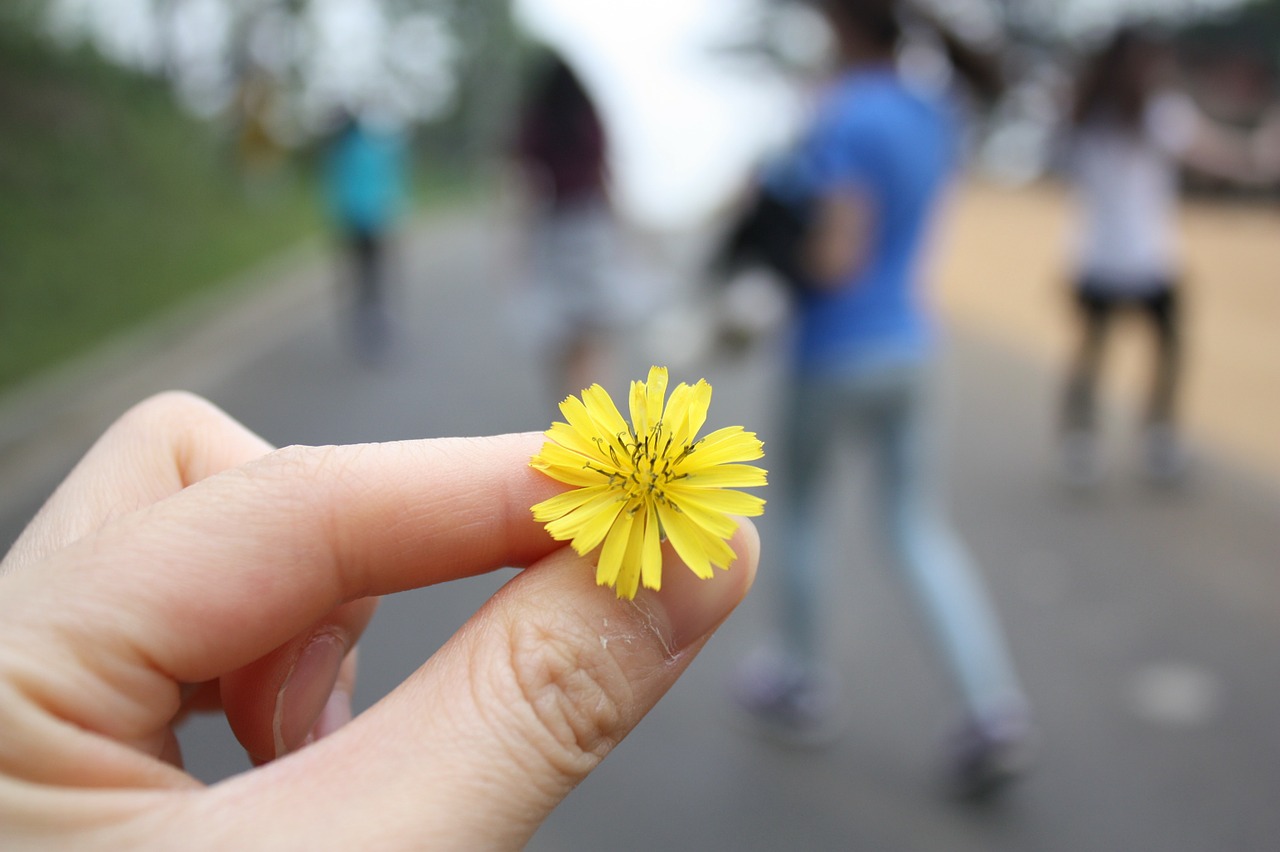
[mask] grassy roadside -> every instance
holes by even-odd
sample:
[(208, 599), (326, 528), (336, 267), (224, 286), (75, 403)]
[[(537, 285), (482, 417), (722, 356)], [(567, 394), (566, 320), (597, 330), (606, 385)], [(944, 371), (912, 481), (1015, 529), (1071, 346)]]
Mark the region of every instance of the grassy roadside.
[(321, 224), (313, 190), (304, 180), (290, 179), (250, 197), (233, 169), (225, 144), (207, 127), (180, 114), (162, 83), (124, 73), (86, 53), (62, 54), (10, 30), (0, 29), (0, 180), (0, 390), (178, 302), (316, 230)]
[[(0, 394), (38, 373), (227, 280), (306, 237), (322, 232), (326, 224), (312, 156), (299, 159), (270, 181), (248, 184), (237, 167), (229, 133), (181, 114), (164, 82), (124, 72), (87, 52), (63, 53), (0, 23), (0, 273)], [(442, 174), (417, 175), (414, 195), (438, 201), (466, 196), (465, 180)]]

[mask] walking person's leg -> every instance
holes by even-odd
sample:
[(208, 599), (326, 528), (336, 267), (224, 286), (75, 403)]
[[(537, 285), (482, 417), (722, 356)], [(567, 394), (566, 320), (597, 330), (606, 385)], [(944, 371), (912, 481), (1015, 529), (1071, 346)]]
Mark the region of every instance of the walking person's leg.
[(802, 661), (814, 661), (821, 657), (819, 616), (821, 552), (824, 526), (820, 506), (819, 491), (830, 460), (836, 423), (833, 395), (818, 384), (798, 380), (791, 394), (779, 460), (779, 496), (777, 503), (781, 529), (782, 554), (778, 566), (780, 593), (780, 625), (784, 648), (789, 656)]
[(1097, 401), (1099, 379), (1111, 317), (1115, 307), (1114, 300), (1097, 290), (1090, 288), (1087, 283), (1080, 286), (1075, 295), (1075, 310), (1079, 327), (1079, 341), (1069, 373), (1061, 411), (1061, 433), (1063, 474), (1071, 485), (1085, 486), (1094, 484), (1099, 474), (1097, 455), (1098, 406)]
[(902, 373), (898, 388), (886, 388), (887, 398), (876, 429), (878, 492), (883, 521), (901, 572), (963, 697), (968, 717), (957, 757), (957, 779), (966, 794), (985, 794), (1020, 770), (1013, 760), (1023, 760), (1030, 721), (1028, 706), (1011, 661), (1006, 642), (981, 577), (967, 549), (947, 519), (934, 455), (927, 369)]
[(1145, 463), (1147, 473), (1156, 483), (1167, 484), (1177, 480), (1185, 470), (1185, 455), (1176, 426), (1176, 408), (1182, 370), (1182, 346), (1180, 332), (1180, 301), (1176, 289), (1165, 287), (1143, 300), (1141, 307), (1151, 324), (1155, 343), (1155, 355), (1151, 390), (1148, 403), (1145, 442)]
[(386, 273), (386, 236), (363, 228), (353, 234), (352, 241), (355, 270), (355, 297), (354, 314), (356, 345), (361, 357), (373, 362), (381, 361), (386, 355), (389, 344), (390, 322), (385, 303)]
[(824, 384), (795, 379), (789, 390), (784, 420), (773, 467), (776, 473), (770, 505), (779, 531), (772, 551), (771, 594), (779, 636), (777, 647), (762, 650), (747, 659), (739, 670), (735, 689), (737, 702), (769, 733), (796, 744), (813, 744), (827, 740), (839, 732), (838, 689), (823, 648), (821, 618), (823, 521), (820, 496), (837, 426), (834, 394)]

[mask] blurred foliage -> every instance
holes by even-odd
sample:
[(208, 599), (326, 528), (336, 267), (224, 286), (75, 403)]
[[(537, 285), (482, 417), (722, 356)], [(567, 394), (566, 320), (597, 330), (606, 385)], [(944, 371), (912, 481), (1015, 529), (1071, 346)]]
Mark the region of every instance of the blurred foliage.
[(530, 63), (529, 59), (538, 49), (515, 25), (508, 0), (436, 0), (436, 7), (443, 6), (445, 14), (464, 49), (458, 71), (458, 95), (450, 112), (416, 132), (418, 146), (436, 162), (454, 164), (465, 169), (485, 166), (503, 154), (512, 131), (511, 118), (521, 93), (521, 76)]
[(1182, 31), (1179, 40), (1184, 46), (1203, 51), (1229, 52), (1237, 54), (1242, 52), (1267, 64), (1273, 73), (1280, 72), (1280, 0), (1254, 0), (1238, 9), (1197, 22)]
[(180, 115), (165, 84), (112, 67), (88, 52), (63, 53), (46, 45), (10, 23), (0, 27), (0, 200), (0, 388), (6, 387), (245, 268), (318, 228), (319, 214), (313, 187), (285, 173), (250, 194), (237, 173), (230, 150), (209, 127)]
[[(169, 82), (108, 63), (87, 47), (67, 52), (37, 37), (32, 5), (14, 4), (0, 14), (0, 281), (0, 391), (224, 281), (325, 227), (322, 194), (316, 180), (323, 139), (292, 153), (273, 171), (249, 176), (240, 162), (235, 126), (196, 121), (177, 107)], [(446, 203), (473, 197), (484, 157), (498, 148), (505, 132), (502, 110), (508, 106), (519, 42), (502, 3), (492, 0), (471, 5), (458, 1), (458, 15), (477, 48), (469, 53), (455, 107), (441, 121), (417, 134), (413, 190), (418, 205)]]
[[(1116, 0), (1107, 14), (1096, 15), (1108, 27), (1123, 21), (1135, 22), (1148, 21), (1160, 22), (1178, 31), (1198, 30), (1224, 25), (1237, 35), (1250, 38), (1270, 36), (1272, 49), (1277, 45), (1276, 36), (1280, 34), (1276, 12), (1280, 7), (1280, 0), (1242, 0), (1234, 5), (1225, 6), (1200, 0), (1164, 0), (1158, 3), (1147, 0)], [(991, 0), (1008, 31), (1018, 40), (1046, 41), (1068, 47), (1081, 34), (1063, 30), (1058, 24), (1063, 12), (1063, 0)], [(1262, 30), (1250, 30), (1251, 24), (1263, 23)]]

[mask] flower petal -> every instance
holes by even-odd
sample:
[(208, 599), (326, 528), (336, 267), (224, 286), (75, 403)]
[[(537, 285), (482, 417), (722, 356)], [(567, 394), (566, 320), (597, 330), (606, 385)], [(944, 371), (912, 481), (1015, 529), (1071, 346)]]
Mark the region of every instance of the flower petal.
[(690, 496), (683, 493), (669, 493), (670, 501), (682, 512), (687, 515), (698, 526), (712, 534), (723, 539), (732, 536), (739, 524), (729, 517), (724, 512), (711, 508)]
[(544, 434), (550, 440), (564, 448), (580, 454), (585, 457), (602, 461), (608, 461), (607, 457), (598, 444), (590, 439), (579, 429), (567, 423), (555, 422)]
[(695, 445), (694, 449), (678, 467), (683, 472), (691, 472), (697, 469), (725, 463), (752, 461), (763, 457), (763, 444), (754, 433), (747, 432), (740, 426), (732, 426), (713, 432)]
[(677, 483), (680, 488), (727, 488), (758, 487), (767, 485), (767, 471), (754, 465), (738, 464), (722, 464), (708, 467), (699, 467), (689, 473)]
[(684, 383), (680, 383), (672, 392), (664, 413), (664, 427), (667, 435), (671, 440), (673, 446), (681, 450), (691, 442), (691, 436), (688, 432), (688, 412), (694, 389)]
[(766, 501), (755, 495), (739, 491), (724, 489), (687, 490), (670, 489), (673, 501), (682, 507), (687, 503), (699, 506), (706, 511), (730, 515), (740, 515), (750, 517), (761, 515)]
[[(589, 391), (584, 391), (582, 400), (570, 396), (561, 405), (561, 409), (572, 429), (581, 435), (583, 440), (591, 446), (591, 457), (609, 461), (610, 465), (617, 466), (628, 453), (618, 438), (619, 433), (617, 429), (610, 431), (603, 430), (592, 406), (599, 404), (594, 401), (597, 397), (588, 395)], [(608, 417), (610, 410), (625, 433), (626, 427), (607, 393), (598, 386), (593, 386), (607, 403), (601, 411), (601, 416)]]
[[(586, 410), (597, 428), (597, 434), (617, 445), (620, 438), (630, 436), (631, 431), (607, 391), (598, 383), (583, 391), (582, 400)], [(623, 449), (619, 444), (619, 449)]]
[(615, 492), (607, 490), (560, 519), (546, 523), (546, 528), (553, 538), (560, 541), (570, 541), (576, 552), (583, 556), (601, 543), (624, 504)]
[(587, 464), (601, 464), (601, 469), (605, 469), (604, 465), (548, 441), (530, 462), (531, 466), (564, 483), (577, 486), (593, 486), (609, 483), (609, 474), (589, 469)]
[(648, 419), (647, 406), (647, 392), (645, 383), (638, 381), (632, 381), (630, 385), (629, 408), (634, 434), (641, 436), (646, 435), (651, 427)]
[(592, 440), (595, 435), (594, 424), (582, 400), (574, 396), (569, 396), (560, 403), (559, 407), (568, 425), (584, 439), (587, 443), (592, 444)]
[(652, 522), (643, 509), (636, 514), (634, 522), (629, 531), (629, 537), (626, 550), (616, 582), (616, 593), (619, 598), (633, 600), (639, 587), (642, 573), (642, 553), (646, 522)]
[(602, 543), (618, 516), (625, 507), (625, 500), (615, 497), (611, 504), (606, 504), (592, 511), (589, 517), (584, 520), (576, 536), (571, 543), (576, 552), (584, 556)]
[(657, 515), (653, 512), (646, 512), (644, 534), (640, 559), (643, 580), (645, 587), (654, 590), (660, 590), (662, 578), (663, 560), (661, 549), (660, 526)]
[(691, 516), (685, 516), (689, 522), (688, 530), (707, 559), (714, 566), (727, 567), (736, 560), (737, 555), (724, 538), (718, 536), (697, 524)]
[(714, 566), (726, 569), (736, 561), (737, 555), (727, 542), (708, 533), (704, 530), (698, 529), (698, 533), (703, 540), (708, 557)]
[(619, 573), (623, 566), (631, 537), (635, 518), (631, 512), (623, 511), (617, 517), (605, 538), (604, 543), (597, 566), (597, 585), (614, 586), (618, 581)]
[(667, 369), (664, 367), (652, 366), (645, 384), (646, 392), (646, 403), (645, 412), (647, 420), (646, 432), (664, 418), (664, 403), (668, 386), (669, 378)]
[(698, 534), (696, 525), (686, 516), (675, 510), (665, 503), (658, 503), (657, 508), (662, 527), (677, 553), (691, 571), (700, 578), (707, 579), (711, 578), (714, 572), (703, 541)]
[(541, 523), (546, 523), (560, 518), (590, 502), (611, 489), (606, 485), (599, 485), (591, 487), (579, 488), (568, 491), (534, 505), (531, 510), (536, 520)]
[(705, 423), (712, 395), (711, 385), (703, 378), (690, 389), (684, 415), (681, 420), (681, 429), (677, 443), (682, 446), (686, 446), (692, 442)]

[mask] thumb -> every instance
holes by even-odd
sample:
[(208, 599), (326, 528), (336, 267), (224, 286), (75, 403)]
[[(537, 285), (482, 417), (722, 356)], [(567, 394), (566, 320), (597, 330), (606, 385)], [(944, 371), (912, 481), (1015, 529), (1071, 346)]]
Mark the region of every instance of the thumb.
[[(754, 578), (759, 548), (754, 527), (744, 521), (732, 545), (741, 557), (731, 570), (700, 581), (666, 548), (662, 592), (641, 591), (634, 602), (617, 600), (610, 590), (595, 587), (592, 565), (566, 547), (514, 578), (411, 678), (354, 722), (309, 749), (234, 783), (259, 785), (250, 796), (268, 808), (283, 837), (349, 838), (365, 844), (374, 835), (405, 848), (429, 843), (434, 848), (519, 848), (558, 804), (624, 738), (682, 674), (710, 636), (746, 594)], [(246, 791), (226, 790), (240, 799)]]

